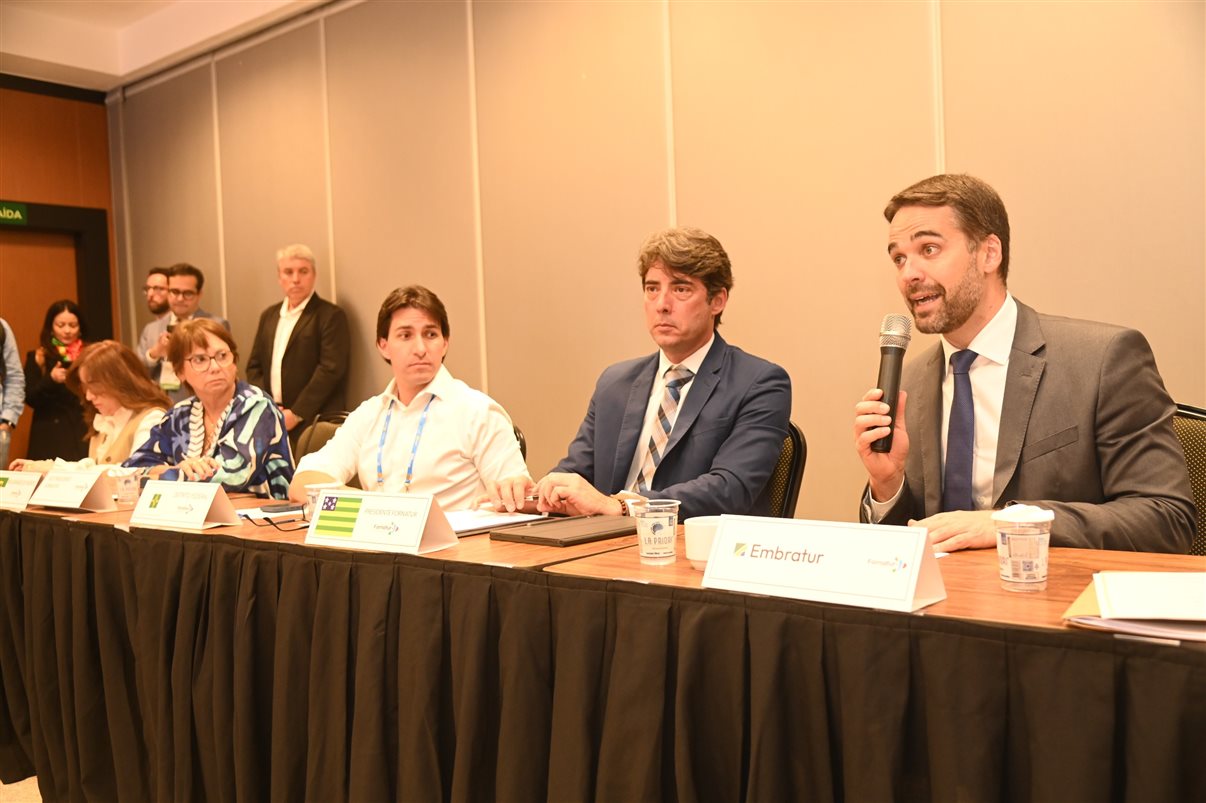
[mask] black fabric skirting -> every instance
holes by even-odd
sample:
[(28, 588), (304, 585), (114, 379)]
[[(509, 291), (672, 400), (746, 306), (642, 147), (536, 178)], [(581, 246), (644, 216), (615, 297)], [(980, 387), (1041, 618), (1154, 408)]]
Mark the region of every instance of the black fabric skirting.
[(522, 801), (759, 800), (1176, 801), (1206, 799), (1206, 651), (1119, 640), (1093, 633), (1043, 631), (691, 590), (592, 580), (406, 556), (340, 552), (203, 535), (134, 531), (0, 511), (0, 779), (9, 783), (36, 773), (46, 801), (368, 801), (389, 800)]

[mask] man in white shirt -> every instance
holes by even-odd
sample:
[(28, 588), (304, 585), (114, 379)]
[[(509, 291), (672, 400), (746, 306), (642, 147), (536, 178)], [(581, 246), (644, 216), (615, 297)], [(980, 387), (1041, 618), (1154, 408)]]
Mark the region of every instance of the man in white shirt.
[(564, 459), (535, 486), (519, 477), (491, 489), (487, 499), (499, 510), (523, 508), (526, 496), (536, 494), (538, 510), (575, 514), (618, 514), (627, 511), (627, 500), (644, 497), (678, 499), (680, 518), (719, 513), (760, 514), (769, 512), (767, 485), (786, 436), (791, 406), (791, 382), (783, 368), (726, 343), (717, 330), (733, 284), (730, 259), (717, 238), (695, 228), (675, 228), (653, 234), (643, 245), (638, 260), (647, 326), (659, 352), (608, 367), (599, 378), (584, 420)]
[(394, 290), (383, 303), (377, 318), (377, 350), (390, 366), (393, 377), (382, 393), (363, 402), (320, 450), (302, 457), (290, 488), (291, 499), (306, 501), (305, 485), (326, 482), (348, 483), (355, 476), (363, 489), (373, 491), (433, 494), (444, 510), (469, 509), (488, 484), (513, 475), (528, 475), (510, 419), (500, 404), (452, 376), (442, 363), (449, 347), (450, 330), (446, 308), (435, 294), (420, 285)]
[[(942, 334), (942, 342), (905, 366), (894, 430), (879, 388), (869, 391), (855, 407), (854, 434), (856, 449), (870, 477), (861, 508), (862, 520), (894, 524), (916, 523), (927, 528), (934, 548), (945, 551), (995, 546), (991, 512), (1016, 501), (1054, 510), (1053, 546), (1185, 552), (1195, 532), (1195, 515), (1186, 463), (1170, 424), (1174, 406), (1164, 387), (1148, 343), (1139, 332), (1117, 326), (1040, 314), (1014, 299), (1006, 288), (1011, 237), (1006, 211), (997, 193), (982, 181), (966, 175), (938, 175), (915, 184), (893, 197), (884, 213), (889, 223), (888, 253), (896, 269), (897, 284), (920, 332)], [(875, 453), (870, 445), (892, 431), (891, 452)]]
[(290, 434), (291, 446), (295, 446), (305, 424), (323, 413), (341, 412), (346, 409), (346, 385), (349, 332), (346, 314), (340, 307), (320, 297), (314, 290), (317, 274), (314, 254), (306, 245), (296, 244), (281, 249), (276, 253), (278, 281), (286, 297), (281, 303), (271, 305), (262, 313), (246, 369), (247, 380), (273, 398), (283, 415)]

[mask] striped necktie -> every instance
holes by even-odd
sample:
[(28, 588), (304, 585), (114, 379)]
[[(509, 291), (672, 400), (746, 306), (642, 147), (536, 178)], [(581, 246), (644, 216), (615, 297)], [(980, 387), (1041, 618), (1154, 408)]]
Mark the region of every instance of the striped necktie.
[(973, 464), (974, 429), (974, 411), (969, 369), (978, 355), (972, 350), (962, 350), (951, 354), (951, 369), (954, 380), (954, 396), (949, 417), (942, 503), (942, 511), (973, 510), (972, 468)]
[(645, 493), (649, 491), (654, 474), (663, 457), (677, 414), (678, 406), (683, 387), (693, 378), (694, 374), (690, 369), (672, 365), (665, 373), (665, 389), (647, 445), (647, 451), (637, 476), (635, 491)]

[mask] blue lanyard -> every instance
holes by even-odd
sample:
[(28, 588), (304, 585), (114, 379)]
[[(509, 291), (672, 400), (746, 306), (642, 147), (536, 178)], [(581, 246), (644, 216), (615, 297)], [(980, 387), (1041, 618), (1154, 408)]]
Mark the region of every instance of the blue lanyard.
[[(413, 444), (404, 484), (404, 491), (408, 493), (412, 482), (416, 455), (427, 418), (428, 410), (435, 397), (433, 393), (423, 408)], [(384, 486), (383, 457), (385, 443), (392, 416), (392, 409), (395, 401), (391, 398), (389, 407), (379, 442), (377, 458), (377, 484), (379, 489)]]

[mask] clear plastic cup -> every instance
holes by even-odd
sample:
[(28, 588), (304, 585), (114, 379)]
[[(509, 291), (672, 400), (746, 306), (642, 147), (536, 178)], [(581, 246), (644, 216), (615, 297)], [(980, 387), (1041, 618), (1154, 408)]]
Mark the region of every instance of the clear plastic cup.
[(997, 546), (1001, 584), (1006, 590), (1024, 592), (1044, 591), (1047, 587), (1050, 532), (1054, 516), (1053, 511), (1027, 505), (1013, 505), (993, 513), (992, 518), (997, 531)]
[(119, 474), (112, 477), (115, 490), (116, 502), (119, 507), (133, 507), (137, 504), (140, 494), (141, 487), (140, 476), (136, 473)]
[(322, 491), (335, 489), (344, 488), (344, 484), (336, 482), (325, 482), (323, 483), (314, 483), (305, 485), (307, 500), (303, 509), (303, 516), (307, 521), (312, 520), (318, 498)]
[(674, 563), (676, 559), (677, 518), (679, 505), (679, 500), (651, 499), (630, 503), (629, 507), (636, 521), (641, 563), (652, 565), (666, 565)]

